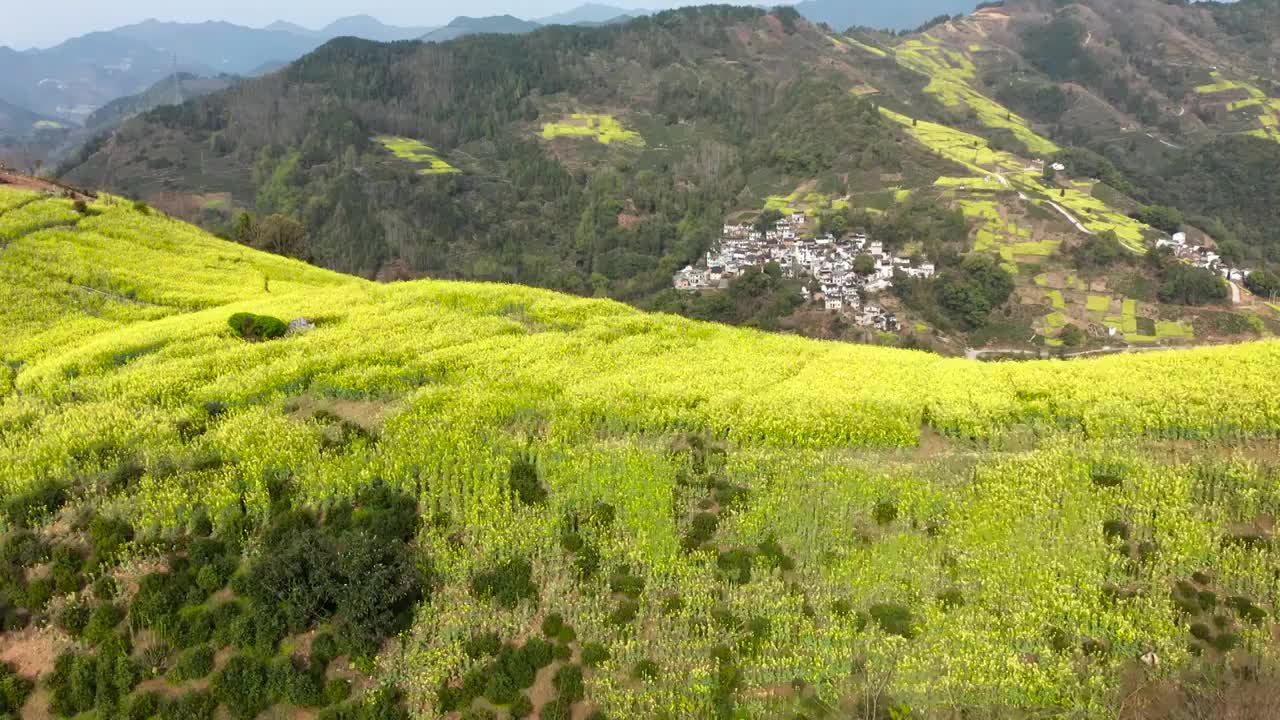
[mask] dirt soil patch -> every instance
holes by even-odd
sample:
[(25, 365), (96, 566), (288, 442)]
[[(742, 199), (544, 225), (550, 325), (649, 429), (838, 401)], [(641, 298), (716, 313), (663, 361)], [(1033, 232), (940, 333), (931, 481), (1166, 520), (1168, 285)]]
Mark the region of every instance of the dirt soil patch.
[(0, 660), (12, 666), (17, 673), (28, 679), (33, 679), (51, 672), (60, 653), (74, 642), (56, 628), (27, 628), (20, 631), (0, 635)]

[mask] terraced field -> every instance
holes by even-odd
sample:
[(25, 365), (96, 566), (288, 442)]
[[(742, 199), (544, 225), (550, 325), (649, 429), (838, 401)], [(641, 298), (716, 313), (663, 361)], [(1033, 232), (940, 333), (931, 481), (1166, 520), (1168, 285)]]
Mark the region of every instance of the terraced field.
[(396, 157), (411, 163), (426, 165), (417, 171), (424, 175), (437, 175), (457, 173), (461, 171), (441, 158), (435, 149), (415, 139), (390, 136), (380, 136), (374, 139), (381, 144)]
[(627, 129), (613, 116), (605, 114), (575, 113), (563, 121), (543, 124), (542, 138), (549, 139), (564, 137), (593, 139), (598, 143), (606, 145), (617, 144), (635, 146), (645, 146), (644, 138), (636, 131)]
[(1214, 70), (1210, 74), (1214, 82), (1197, 86), (1194, 91), (1200, 96), (1227, 96), (1235, 99), (1224, 99), (1227, 111), (1235, 116), (1257, 126), (1246, 132), (1251, 135), (1280, 142), (1280, 99), (1268, 97), (1264, 91), (1249, 83), (1225, 78), (1220, 72)]

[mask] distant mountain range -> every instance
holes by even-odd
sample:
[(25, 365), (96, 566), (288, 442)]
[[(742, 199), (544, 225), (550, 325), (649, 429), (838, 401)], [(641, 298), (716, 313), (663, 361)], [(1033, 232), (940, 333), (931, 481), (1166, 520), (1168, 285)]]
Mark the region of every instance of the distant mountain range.
[(842, 30), (857, 26), (881, 29), (906, 30), (914, 29), (929, 20), (941, 15), (965, 14), (974, 11), (977, 0), (894, 0), (890, 2), (883, 0), (804, 0), (793, 7), (811, 21), (826, 23), (835, 29)]
[(469, 35), (486, 33), (509, 34), (523, 34), (537, 29), (542, 26), (537, 22), (523, 20), (509, 15), (479, 18), (463, 17), (457, 18), (447, 25), (422, 36), (421, 40), (428, 42), (444, 42)]
[(636, 17), (650, 15), (654, 11), (647, 10), (627, 9), (614, 6), (595, 3), (588, 3), (568, 11), (541, 18), (536, 21), (541, 25), (600, 25), (623, 21)]
[[(181, 23), (152, 20), (73, 38), (52, 48), (20, 51), (0, 46), (0, 97), (6, 104), (32, 114), (84, 125), (90, 114), (117, 99), (139, 95), (178, 72), (209, 78), (225, 75), (253, 76), (275, 71), (337, 37), (354, 37), (381, 42), (415, 40), (441, 42), (477, 33), (523, 33), (551, 24), (600, 25), (648, 13), (600, 4), (587, 4), (566, 12), (536, 20), (525, 20), (508, 15), (482, 18), (460, 17), (443, 28), (392, 26), (366, 14), (342, 18), (317, 30), (281, 20), (259, 29), (223, 22)], [(18, 117), (16, 109), (7, 114)]]
[(416, 39), (437, 28), (428, 26), (414, 27), (404, 27), (388, 25), (369, 15), (358, 15), (339, 19), (318, 30), (313, 30), (287, 21), (278, 21), (267, 26), (263, 30), (291, 33), (295, 35), (319, 40), (323, 42), (339, 37), (353, 37), (382, 42), (389, 42)]

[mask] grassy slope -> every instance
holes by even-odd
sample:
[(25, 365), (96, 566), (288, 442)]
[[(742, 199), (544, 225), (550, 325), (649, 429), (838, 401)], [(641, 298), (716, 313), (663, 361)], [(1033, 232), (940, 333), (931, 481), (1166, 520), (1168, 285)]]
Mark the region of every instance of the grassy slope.
[[(321, 501), (379, 477), (419, 494), (425, 512), (449, 511), (452, 526), (423, 529), (418, 542), (441, 576), (435, 604), (421, 608), (413, 631), (380, 658), (380, 676), (401, 683), (417, 713), (432, 717), (437, 684), (470, 668), (459, 643), (480, 628), (521, 635), (552, 609), (566, 614), (584, 640), (603, 642), (614, 658), (588, 676), (588, 699), (615, 717), (647, 716), (664, 707), (684, 718), (712, 713), (713, 645), (750, 640), (743, 629), (701, 631), (713, 609), (765, 621), (768, 652), (742, 651), (739, 702), (752, 717), (779, 716), (798, 700), (776, 689), (800, 677), (832, 704), (857, 696), (885, 672), (892, 696), (924, 709), (945, 705), (1061, 707), (1103, 714), (1126, 658), (1154, 647), (1170, 669), (1187, 666), (1186, 631), (1169, 603), (1168, 583), (1208, 566), (1236, 593), (1269, 574), (1275, 560), (1220, 543), (1225, 521), (1268, 505), (1275, 488), (1231, 495), (1263, 472), (1256, 464), (1179, 466), (1135, 449), (1142, 438), (1275, 437), (1280, 418), (1273, 376), (1280, 344), (1266, 343), (1069, 363), (979, 364), (909, 352), (821, 343), (702, 324), (522, 287), (438, 282), (375, 285), (224, 243), (187, 226), (117, 204), (75, 224), (16, 237), (0, 250), (6, 333), (0, 346), (0, 472), (5, 497), (42, 478), (81, 478), (132, 457), (149, 471), (117, 495), (84, 498), (99, 514), (123, 516), (149, 532), (184, 524), (197, 502), (218, 513), (242, 500), (260, 517), (267, 509), (266, 474), (288, 468), (305, 500)], [(613, 504), (618, 516), (610, 527), (582, 527), (610, 570), (625, 562), (646, 581), (638, 621), (619, 627), (606, 619), (618, 601), (599, 578), (578, 581), (558, 538), (565, 513), (585, 512), (596, 500)], [(717, 487), (747, 487), (746, 502), (703, 504), (721, 515), (713, 546), (725, 550), (777, 539), (796, 568), (770, 572), (759, 563), (749, 583), (727, 582), (711, 552), (681, 553), (679, 539), (704, 496), (702, 473)], [(467, 595), (467, 577), (484, 563), (516, 554), (531, 558), (543, 601), (503, 611)], [(1098, 526), (1118, 514), (1160, 542), (1159, 561), (1137, 579), (1126, 576)], [(233, 337), (225, 321), (236, 310), (312, 319), (318, 329), (282, 340), (251, 345)], [(514, 454), (532, 452), (550, 496), (540, 508), (515, 504), (505, 481)], [(892, 601), (911, 608), (913, 641), (856, 623), (836, 601), (861, 609)], [(367, 429), (370, 436), (336, 448), (325, 443), (322, 422), (290, 411), (299, 399)], [(678, 431), (704, 432), (728, 442), (729, 455), (710, 464), (669, 448)], [(634, 682), (625, 678), (633, 663), (647, 657), (672, 677), (704, 678), (692, 683)], [(1144, 600), (1118, 605), (1102, 593), (1067, 592), (1112, 582), (1139, 584)], [(180, 421), (201, 417), (211, 401), (228, 407), (204, 435), (183, 439)], [(1214, 471), (1228, 479), (1223, 508), (1200, 500), (1196, 489)], [(1104, 638), (1114, 649), (1080, 663), (1084, 636)], [(212, 453), (225, 461), (214, 468), (159, 472)], [(1121, 488), (1101, 491), (1089, 482), (1103, 469), (1124, 479)], [(883, 447), (916, 446), (926, 430), (932, 452), (886, 452)], [(686, 605), (663, 616), (663, 601), (674, 594)], [(947, 589), (959, 590), (964, 606), (936, 599)], [(1055, 628), (1068, 634), (1067, 648), (1054, 649)], [(867, 674), (846, 670), (856, 657), (867, 663)], [(52, 214), (62, 200), (38, 200)]]

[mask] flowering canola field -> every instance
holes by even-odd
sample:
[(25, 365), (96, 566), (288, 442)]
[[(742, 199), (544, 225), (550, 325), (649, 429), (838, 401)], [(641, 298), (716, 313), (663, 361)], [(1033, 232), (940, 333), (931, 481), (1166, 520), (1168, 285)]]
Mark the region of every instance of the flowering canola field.
[[(1079, 361), (983, 364), (919, 353), (821, 342), (723, 327), (517, 286), (428, 281), (378, 285), (227, 243), (181, 223), (122, 204), (93, 203), (82, 216), (61, 199), (28, 199), (0, 215), (0, 227), (20, 227), (0, 249), (0, 497), (13, 498), (46, 481), (96, 477), (127, 464), (136, 470), (127, 486), (78, 500), (98, 515), (126, 518), (139, 532), (124, 554), (140, 562), (156, 550), (141, 540), (185, 527), (199, 511), (217, 520), (240, 508), (264, 522), (272, 510), (272, 479), (288, 474), (300, 502), (324, 506), (381, 480), (415, 497), (424, 518), (413, 547), (430, 560), (435, 583), (406, 630), (372, 659), (372, 678), (400, 689), (414, 717), (458, 717), (456, 689), (486, 662), (465, 649), (479, 631), (523, 639), (555, 612), (576, 630), (563, 663), (579, 662), (588, 642), (607, 651), (585, 666), (580, 713), (617, 717), (832, 717), (874, 701), (923, 717), (962, 707), (984, 716), (1023, 711), (1114, 717), (1121, 677), (1145, 653), (1160, 656), (1153, 682), (1227, 653), (1261, 652), (1276, 614), (1278, 562), (1254, 518), (1280, 510), (1276, 470), (1256, 449), (1280, 434), (1280, 343), (1270, 342)], [(1248, 599), (1266, 613), (1233, 619), (1201, 653), (1173, 587), (1197, 574), (1201, 591)], [(528, 563), (534, 594), (505, 604), (474, 590), (478, 572), (515, 558)], [(232, 333), (227, 318), (241, 312), (308, 320), (315, 328), (275, 340), (249, 343)]]

